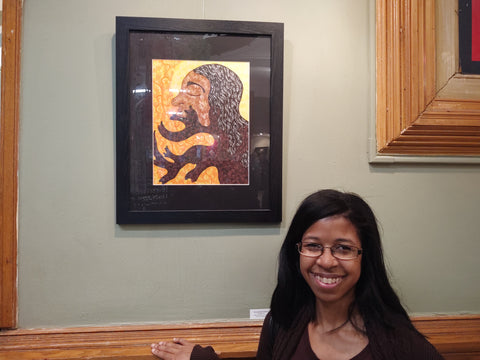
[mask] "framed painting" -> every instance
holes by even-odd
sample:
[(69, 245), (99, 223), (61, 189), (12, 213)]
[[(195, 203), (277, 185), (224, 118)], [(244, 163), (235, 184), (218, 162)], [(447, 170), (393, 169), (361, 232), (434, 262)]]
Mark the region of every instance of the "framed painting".
[(480, 74), (480, 0), (459, 0), (458, 8), (459, 20), (459, 47), (460, 59), (461, 73), (468, 74)]
[[(376, 114), (373, 122), (369, 153), (370, 163), (457, 163), (476, 164), (480, 162), (480, 99), (477, 95), (480, 79), (474, 75), (460, 80), (459, 93), (444, 95), (445, 85), (441, 91), (437, 90), (436, 36), (442, 24), (440, 16), (437, 27), (436, 10), (437, 0), (416, 1), (404, 0), (393, 1), (385, 0), (377, 0), (370, 5), (375, 6), (376, 56), (376, 90), (374, 95)], [(451, 80), (458, 80), (453, 75)], [(466, 82), (468, 86), (463, 87)]]
[(116, 17), (116, 218), (118, 224), (253, 222), (281, 222), (282, 166), (283, 47), (283, 24), (279, 23), (125, 17)]

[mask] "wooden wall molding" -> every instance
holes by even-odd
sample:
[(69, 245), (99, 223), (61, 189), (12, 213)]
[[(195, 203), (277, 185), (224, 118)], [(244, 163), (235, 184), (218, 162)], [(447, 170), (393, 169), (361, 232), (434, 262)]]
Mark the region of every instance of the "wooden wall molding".
[(429, 316), (413, 318), (413, 323), (418, 330), (428, 337), (429, 340), (445, 358), (447, 360), (480, 360), (480, 315), (466, 315), (464, 316), (441, 316), (431, 317)]
[[(156, 358), (150, 354), (150, 344), (157, 341), (170, 340), (174, 337), (181, 337), (203, 345), (212, 345), (223, 359), (254, 359), (262, 325), (262, 321), (240, 321), (238, 322), (190, 323), (161, 325), (71, 328), (56, 329), (12, 330), (0, 332), (0, 360), (25, 360), (42, 359), (57, 360), (64, 359), (81, 360), (85, 359), (96, 360), (111, 360), (115, 359), (134, 360), (152, 360)], [(480, 360), (480, 315), (461, 316), (417, 317), (413, 319), (415, 326), (426, 335), (447, 360)]]
[(3, 0), (2, 21), (2, 56), (1, 89), (0, 146), (0, 262), (0, 328), (15, 328), (17, 321), (17, 217), (18, 195), (18, 149), (19, 115), (20, 67), (21, 21), (23, 0)]
[(115, 359), (155, 359), (150, 352), (150, 344), (159, 341), (170, 341), (174, 337), (181, 337), (202, 345), (212, 345), (222, 358), (255, 358), (262, 321), (244, 321), (239, 322), (192, 323), (161, 325), (105, 327), (74, 328), (41, 330), (13, 330), (0, 333), (0, 360), (18, 360), (47, 359), (51, 360), (72, 359), (110, 360)]
[(376, 155), (457, 156), (480, 156), (480, 98), (467, 100), (448, 98), (440, 98), (436, 93), (435, 23), (435, 0), (376, 0)]

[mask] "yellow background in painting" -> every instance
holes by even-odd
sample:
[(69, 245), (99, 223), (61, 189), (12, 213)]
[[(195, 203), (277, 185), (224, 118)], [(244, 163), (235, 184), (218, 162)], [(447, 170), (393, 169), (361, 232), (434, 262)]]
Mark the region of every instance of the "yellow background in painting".
[[(214, 139), (210, 134), (204, 133), (199, 133), (184, 141), (176, 142), (169, 141), (161, 136), (157, 131), (158, 125), (162, 122), (169, 131), (180, 131), (184, 128), (184, 124), (179, 121), (171, 121), (169, 113), (172, 109), (171, 101), (179, 92), (184, 77), (192, 70), (202, 65), (214, 63), (222, 65), (227, 67), (236, 73), (241, 79), (243, 86), (243, 93), (239, 109), (242, 116), (248, 121), (249, 119), (250, 67), (248, 62), (226, 62), (171, 60), (167, 60), (153, 59), (152, 64), (152, 121), (153, 129), (157, 143), (157, 147), (162, 154), (167, 146), (174, 155), (181, 155), (191, 147), (195, 145), (203, 145), (208, 146), (213, 145)], [(219, 184), (218, 175), (218, 170), (214, 167), (210, 167), (203, 171), (195, 183), (190, 180), (185, 180), (185, 174), (189, 171), (194, 168), (193, 164), (187, 164), (178, 174), (175, 178), (168, 182), (168, 184)], [(158, 180), (168, 172), (164, 169), (153, 165), (153, 185), (161, 185)]]

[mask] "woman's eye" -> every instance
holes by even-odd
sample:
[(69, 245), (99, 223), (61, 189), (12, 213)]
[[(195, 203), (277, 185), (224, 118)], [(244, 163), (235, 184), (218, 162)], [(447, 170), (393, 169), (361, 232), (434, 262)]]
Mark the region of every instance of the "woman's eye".
[(309, 250), (321, 250), (322, 248), (322, 246), (318, 244), (312, 243), (307, 243), (303, 245), (305, 246), (304, 247)]
[(353, 248), (351, 246), (347, 245), (339, 245), (335, 246), (334, 250), (336, 251), (345, 252), (349, 252), (353, 251)]

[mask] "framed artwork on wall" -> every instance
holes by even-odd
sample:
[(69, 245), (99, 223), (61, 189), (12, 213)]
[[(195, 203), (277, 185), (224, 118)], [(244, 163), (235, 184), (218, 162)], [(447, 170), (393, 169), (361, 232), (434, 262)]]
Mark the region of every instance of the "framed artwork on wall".
[(116, 17), (116, 216), (118, 224), (162, 223), (281, 222), (283, 68), (283, 24), (278, 23), (126, 17)]
[[(438, 2), (434, 0), (417, 1), (401, 0), (396, 1), (376, 0), (375, 4), (376, 16), (375, 26), (376, 36), (376, 84), (375, 101), (376, 113), (375, 122), (372, 127), (371, 145), (369, 157), (372, 163), (480, 163), (480, 97), (469, 95), (467, 86), (463, 93), (445, 96), (442, 92), (437, 90), (436, 57), (436, 35), (440, 26), (436, 26), (436, 6)], [(478, 89), (480, 79), (474, 75), (467, 79), (470, 88)], [(456, 80), (456, 76), (452, 76), (452, 80)]]
[(459, 13), (459, 49), (461, 73), (468, 74), (480, 74), (480, 0), (459, 0), (458, 15)]

